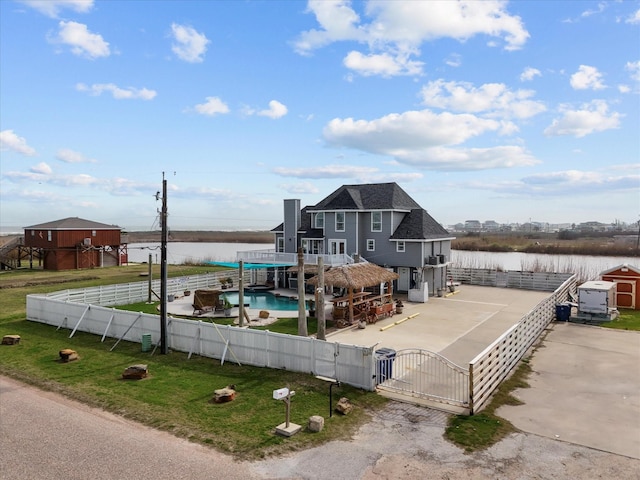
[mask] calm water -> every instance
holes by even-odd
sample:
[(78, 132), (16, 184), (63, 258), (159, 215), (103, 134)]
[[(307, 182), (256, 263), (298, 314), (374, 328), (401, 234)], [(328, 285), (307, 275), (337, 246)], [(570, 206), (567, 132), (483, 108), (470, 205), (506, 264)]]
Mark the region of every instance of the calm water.
[[(261, 293), (244, 293), (244, 304), (249, 303), (251, 309), (256, 309), (290, 311), (297, 311), (298, 307), (298, 302), (287, 297), (277, 297), (269, 292)], [(232, 305), (239, 305), (239, 297), (238, 292), (230, 292), (224, 294)]]
[[(632, 257), (616, 257), (573, 255), (557, 255), (514, 253), (474, 252), (453, 250), (451, 260), (454, 266), (470, 268), (487, 268), (507, 270), (520, 270), (527, 271), (538, 270), (576, 273), (583, 279), (598, 279), (601, 272), (625, 263), (636, 266), (640, 266), (640, 258)], [(234, 262), (238, 251), (273, 249), (273, 244), (220, 243), (170, 242), (167, 248), (168, 264), (180, 264), (190, 261), (211, 261)], [(128, 244), (129, 262), (141, 263), (147, 261), (150, 253), (153, 263), (160, 263), (160, 243), (143, 243), (139, 244)]]

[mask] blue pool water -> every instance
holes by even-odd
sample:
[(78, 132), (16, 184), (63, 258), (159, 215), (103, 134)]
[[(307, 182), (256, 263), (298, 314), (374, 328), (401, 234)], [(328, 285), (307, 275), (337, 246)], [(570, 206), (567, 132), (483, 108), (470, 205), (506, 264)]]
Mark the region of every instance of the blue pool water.
[[(267, 292), (263, 293), (250, 293), (244, 292), (244, 302), (245, 304), (249, 303), (250, 308), (255, 309), (273, 310), (292, 311), (297, 311), (298, 307), (298, 303), (297, 300), (292, 300), (287, 297), (279, 297)], [(238, 296), (238, 292), (223, 293), (232, 305), (238, 305), (239, 301)]]

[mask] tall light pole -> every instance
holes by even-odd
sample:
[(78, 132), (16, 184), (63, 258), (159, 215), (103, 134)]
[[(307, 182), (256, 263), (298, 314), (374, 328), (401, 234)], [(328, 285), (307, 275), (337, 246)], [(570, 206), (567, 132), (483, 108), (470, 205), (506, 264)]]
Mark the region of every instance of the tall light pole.
[(161, 354), (168, 354), (167, 331), (167, 243), (168, 239), (167, 216), (167, 182), (163, 173), (162, 203), (161, 218), (161, 307), (160, 311), (161, 323), (161, 333), (160, 337)]

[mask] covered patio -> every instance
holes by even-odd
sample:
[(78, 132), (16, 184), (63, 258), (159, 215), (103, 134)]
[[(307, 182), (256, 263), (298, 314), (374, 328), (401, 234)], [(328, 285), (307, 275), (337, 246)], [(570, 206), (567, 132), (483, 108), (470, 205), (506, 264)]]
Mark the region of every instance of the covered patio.
[[(330, 268), (324, 272), (324, 284), (346, 290), (346, 295), (336, 296), (330, 301), (333, 303), (332, 314), (338, 328), (342, 328), (352, 325), (356, 322), (374, 323), (381, 317), (393, 315), (396, 309), (393, 299), (393, 287), (391, 282), (399, 277), (396, 273), (371, 263), (356, 263)], [(318, 286), (318, 276), (315, 276), (306, 281), (310, 284)], [(367, 289), (376, 289), (375, 292), (365, 290)]]

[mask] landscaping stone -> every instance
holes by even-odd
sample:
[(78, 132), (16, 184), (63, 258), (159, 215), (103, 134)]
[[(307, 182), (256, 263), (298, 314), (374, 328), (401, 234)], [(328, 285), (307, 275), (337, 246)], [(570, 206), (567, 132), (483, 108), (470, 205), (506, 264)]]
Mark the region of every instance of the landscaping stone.
[(261, 310), (259, 313), (259, 318), (262, 319), (268, 319), (269, 317), (269, 312), (265, 310)]
[(324, 417), (318, 415), (314, 415), (309, 418), (308, 429), (312, 432), (320, 432), (323, 430), (324, 424)]
[(5, 345), (12, 345), (19, 344), (21, 338), (20, 335), (5, 335), (2, 339), (2, 344)]
[(64, 349), (59, 351), (59, 354), (61, 361), (65, 363), (80, 359), (77, 353), (77, 352), (71, 349)]
[(214, 398), (212, 399), (214, 403), (224, 403), (229, 402), (234, 400), (236, 394), (235, 385), (230, 385), (224, 388), (215, 390), (214, 393)]
[(132, 379), (137, 380), (145, 378), (148, 376), (148, 370), (147, 365), (143, 364), (138, 364), (127, 367), (123, 373), (121, 378), (128, 379)]
[(335, 410), (340, 413), (344, 415), (345, 415), (349, 414), (352, 410), (353, 409), (353, 405), (346, 397), (342, 397), (336, 406)]

